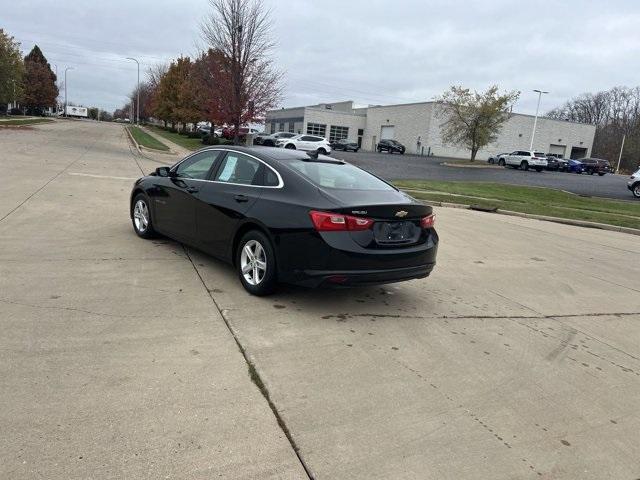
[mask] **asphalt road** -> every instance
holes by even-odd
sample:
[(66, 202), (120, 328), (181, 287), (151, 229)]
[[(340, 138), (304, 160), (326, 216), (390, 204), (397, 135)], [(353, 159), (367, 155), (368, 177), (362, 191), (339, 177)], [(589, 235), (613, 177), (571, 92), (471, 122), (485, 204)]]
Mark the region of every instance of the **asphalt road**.
[[(629, 200), (634, 200), (626, 185), (628, 176), (618, 175), (593, 176), (544, 171), (539, 173), (534, 171), (524, 171), (508, 168), (475, 168), (453, 167), (442, 165), (447, 159), (435, 157), (426, 157), (381, 153), (357, 152), (333, 152), (333, 156), (353, 163), (387, 180), (416, 179), (451, 181), (475, 181), (504, 183), (518, 185), (546, 187), (559, 189), (582, 195), (604, 197)], [(485, 162), (478, 163), (486, 165)]]
[[(346, 290), (307, 290), (284, 287), (271, 298), (247, 296), (229, 266), (165, 238), (143, 241), (132, 230), (127, 208), (133, 179), (174, 157), (142, 158), (130, 150), (121, 125), (58, 121), (33, 128), (0, 132), (0, 363), (0, 479), (212, 479), (381, 479), (495, 480), (520, 479), (640, 479), (640, 289), (640, 246), (636, 236), (457, 209), (437, 208), (440, 243), (438, 264), (430, 278), (393, 285)], [(263, 391), (252, 381), (248, 361), (253, 367)]]

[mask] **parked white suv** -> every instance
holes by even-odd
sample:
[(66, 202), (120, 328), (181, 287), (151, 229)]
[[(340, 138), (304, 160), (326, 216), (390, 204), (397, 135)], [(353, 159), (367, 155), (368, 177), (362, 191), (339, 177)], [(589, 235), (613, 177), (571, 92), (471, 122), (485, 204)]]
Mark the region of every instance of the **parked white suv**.
[(629, 179), (627, 184), (629, 189), (633, 194), (636, 198), (640, 198), (640, 166), (637, 171), (633, 173)]
[(331, 153), (331, 148), (329, 143), (325, 138), (311, 135), (300, 134), (290, 138), (279, 138), (276, 143), (277, 147), (307, 151), (317, 151), (318, 153), (327, 155)]
[(516, 168), (520, 168), (523, 170), (528, 170), (531, 168), (535, 169), (537, 172), (541, 172), (548, 164), (545, 153), (536, 151), (514, 151), (512, 153), (500, 156), (499, 160), (499, 164)]

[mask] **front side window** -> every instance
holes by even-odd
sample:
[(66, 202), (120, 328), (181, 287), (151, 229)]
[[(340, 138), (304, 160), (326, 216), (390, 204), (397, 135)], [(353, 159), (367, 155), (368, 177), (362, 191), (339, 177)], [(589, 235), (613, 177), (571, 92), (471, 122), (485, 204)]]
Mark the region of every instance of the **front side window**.
[(232, 152), (228, 152), (216, 175), (215, 180), (221, 182), (248, 185), (254, 185), (259, 184), (258, 172), (260, 168), (260, 161), (241, 153)]
[(307, 126), (307, 131), (306, 133), (310, 135), (315, 135), (323, 137), (327, 136), (326, 135), (326, 124), (308, 123)]
[(198, 179), (205, 180), (208, 176), (209, 171), (219, 155), (221, 151), (211, 150), (196, 154), (181, 163), (175, 170), (178, 177)]
[(333, 124), (330, 128), (330, 135), (329, 140), (333, 142), (338, 140), (345, 139), (348, 137), (348, 131), (349, 131), (348, 127), (339, 126), (335, 126)]
[(357, 190), (394, 190), (393, 187), (367, 172), (349, 164), (318, 162), (313, 162), (298, 160), (292, 160), (289, 165), (299, 173), (318, 186), (329, 188)]

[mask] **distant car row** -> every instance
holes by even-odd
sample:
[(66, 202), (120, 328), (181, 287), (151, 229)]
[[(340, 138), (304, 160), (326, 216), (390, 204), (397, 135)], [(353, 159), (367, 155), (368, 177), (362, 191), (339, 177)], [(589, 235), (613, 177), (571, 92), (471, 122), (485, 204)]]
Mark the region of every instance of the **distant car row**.
[(566, 159), (536, 151), (523, 150), (510, 153), (501, 153), (489, 157), (488, 162), (497, 165), (525, 170), (534, 169), (538, 172), (545, 170), (567, 172), (579, 174), (586, 173), (591, 175), (596, 174), (602, 176), (613, 171), (607, 160), (592, 158), (570, 159)]

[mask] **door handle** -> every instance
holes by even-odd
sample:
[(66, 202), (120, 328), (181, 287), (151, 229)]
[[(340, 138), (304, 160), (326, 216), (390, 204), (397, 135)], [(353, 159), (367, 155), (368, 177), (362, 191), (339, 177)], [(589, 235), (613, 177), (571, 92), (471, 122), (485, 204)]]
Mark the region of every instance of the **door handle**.
[(245, 195), (240, 194), (236, 195), (234, 197), (237, 202), (248, 202), (249, 198)]
[(187, 192), (192, 193), (196, 193), (200, 190), (196, 187), (192, 186), (188, 186), (186, 189)]

